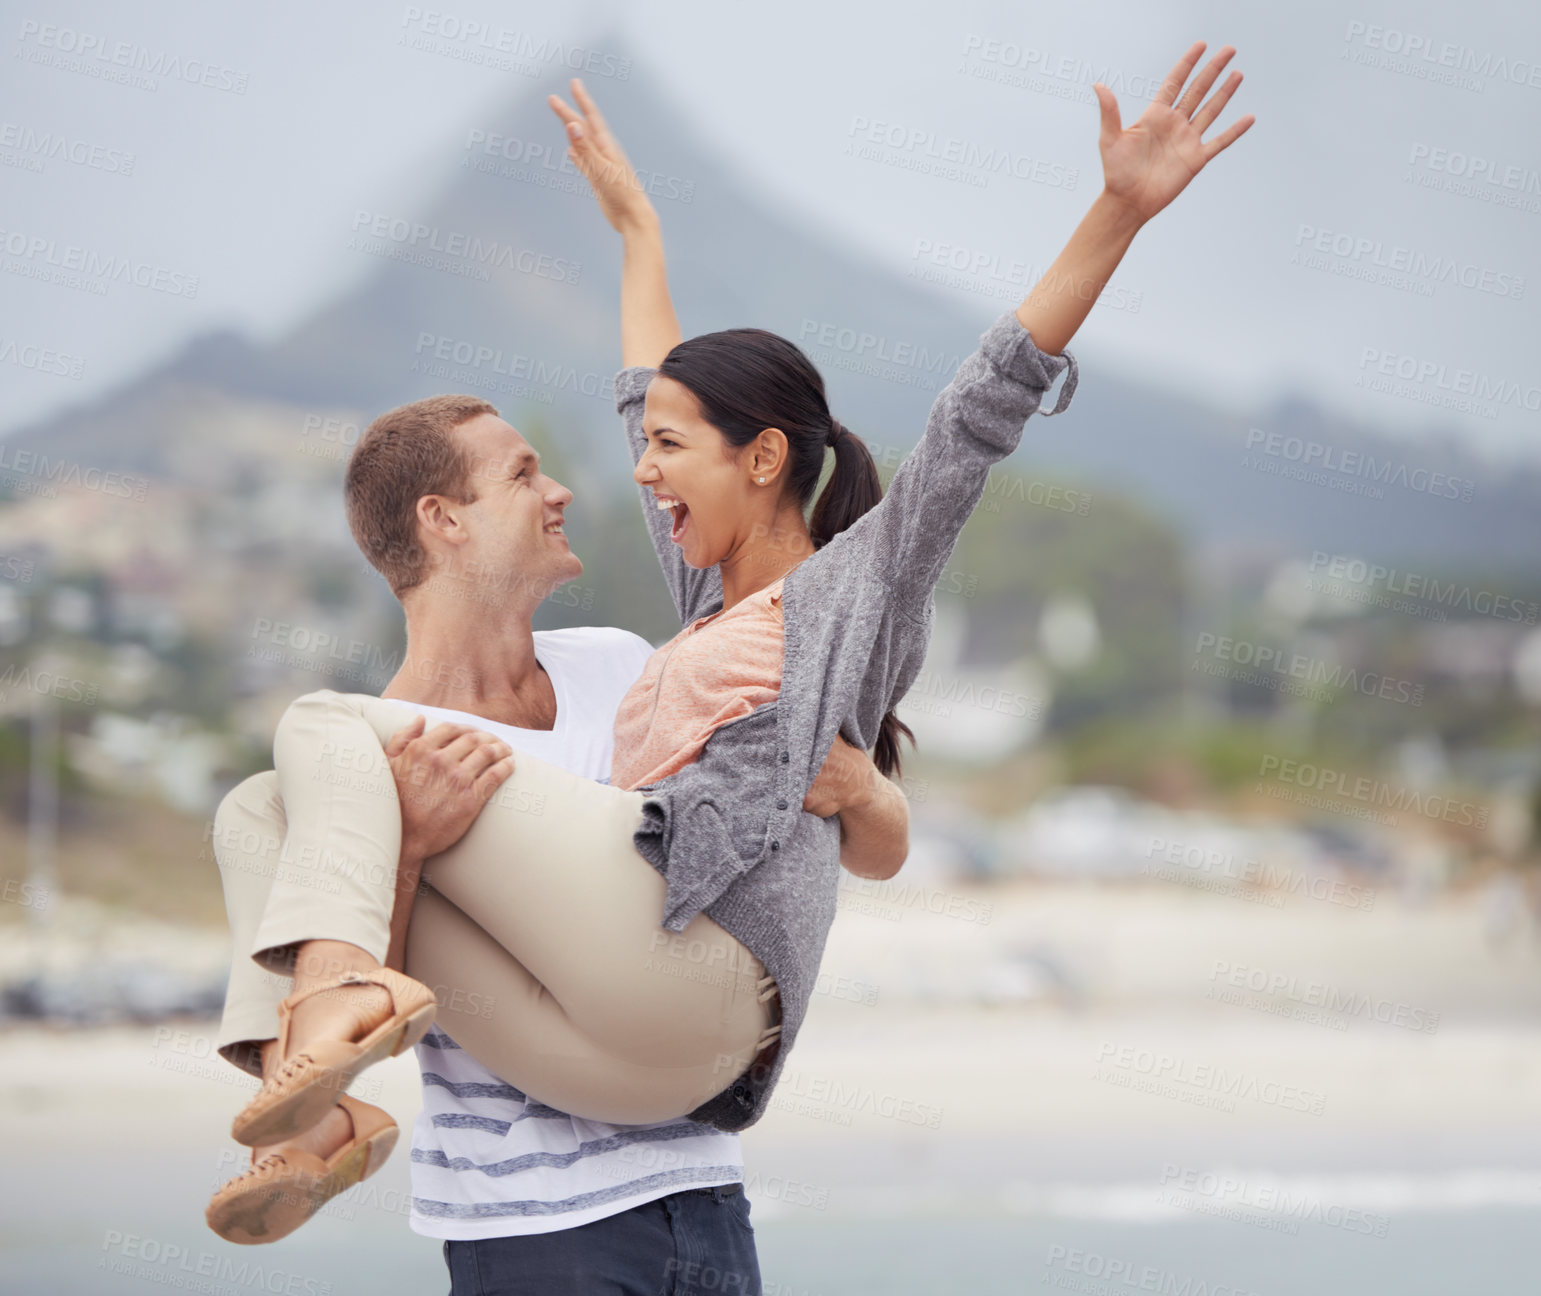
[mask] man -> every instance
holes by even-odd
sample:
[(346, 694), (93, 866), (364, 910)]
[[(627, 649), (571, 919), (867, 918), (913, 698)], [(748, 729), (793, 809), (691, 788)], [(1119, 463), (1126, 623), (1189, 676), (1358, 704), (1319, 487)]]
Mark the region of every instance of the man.
[[(472, 396), (439, 396), (391, 410), (370, 426), (351, 456), (346, 477), (347, 514), (355, 540), (404, 606), (408, 645), (401, 668), (380, 695), (419, 708), (425, 717), (394, 736), (386, 751), (402, 805), (401, 878), (412, 888), (424, 858), (459, 838), (480, 808), (455, 792), (476, 783), (485, 797), (500, 742), (580, 775), (608, 783), (616, 707), (654, 649), (627, 630), (593, 627), (534, 632), (530, 618), (551, 591), (583, 573), (561, 527), (572, 493), (540, 470), (539, 456), (491, 405)], [(412, 1135), (412, 1228), (443, 1240), (454, 1292), (689, 1292), (708, 1274), (721, 1290), (758, 1292), (759, 1277), (737, 1136), (684, 1118), (631, 1128), (577, 1118), (535, 1102), (473, 1061), (453, 1041), (455, 1013), (479, 1010), (474, 987), (457, 987), (458, 1003), (441, 999), (438, 1021), (417, 1047), (425, 1098)], [(907, 851), (907, 814), (902, 796), (860, 752), (839, 740), (804, 805), (812, 813), (842, 815), (842, 864), (864, 877), (891, 877)], [(249, 932), (239, 930), (219, 1051), (249, 1071), (276, 1067), (273, 1021), (283, 982), (252, 964)], [(215, 839), (227, 897), (267, 872), (239, 843), (284, 840), (283, 807), (272, 772), (254, 776), (229, 793), (216, 818)], [(293, 1165), (313, 1157), (320, 1166), (355, 1134), (361, 1103), (352, 1105), (278, 1151)], [(335, 1181), (294, 1208), (297, 1224), (339, 1189)], [(392, 952), (403, 950), (402, 924), (393, 924)], [(277, 1173), (267, 1158), (247, 1176)]]

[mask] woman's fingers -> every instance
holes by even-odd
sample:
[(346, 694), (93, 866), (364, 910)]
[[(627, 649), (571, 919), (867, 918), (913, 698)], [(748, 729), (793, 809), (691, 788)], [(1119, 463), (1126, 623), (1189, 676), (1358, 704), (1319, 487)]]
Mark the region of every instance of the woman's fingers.
[(638, 183), (631, 165), (620, 145), (611, 134), (602, 113), (579, 79), (571, 80), (571, 92), (577, 107), (576, 111), (557, 95), (548, 95), (548, 103), (563, 121), (569, 142), (568, 155), (576, 168), (589, 182), (603, 215), (616, 230), (623, 232), (632, 218), (651, 209), (651, 205)]
[(1121, 117), (1116, 96), (1109, 87), (1101, 83), (1094, 83), (1093, 89), (1097, 96), (1101, 112), (1099, 146), (1104, 151), (1112, 145), (1122, 133)]
[(1226, 81), (1191, 118), (1192, 123), (1201, 135), (1216, 118), (1239, 84), (1242, 74), (1238, 71), (1233, 71)]
[(548, 96), (548, 104), (563, 121), (570, 124), (576, 123), (581, 125), (582, 117), (557, 94), (553, 93)]
[(1235, 70), (1193, 119), (1193, 123), (1202, 135), (1220, 114), (1243, 79), (1243, 73)]
[(555, 93), (548, 96), (548, 103), (563, 121), (573, 147), (577, 149), (579, 140), (586, 140), (602, 151), (608, 152), (615, 147), (615, 142), (599, 109), (578, 80), (574, 79), (571, 83), (574, 97), (582, 111), (576, 111)]
[(1206, 163), (1246, 132), (1255, 121), (1255, 115), (1249, 114), (1230, 127), (1219, 136), (1204, 145), (1204, 155)]
[(1205, 68), (1176, 104), (1176, 108), (1183, 116), (1191, 118), (1227, 62), (1236, 54), (1235, 47), (1225, 46)]
[(569, 106), (557, 95), (553, 94), (548, 97), (548, 102), (564, 124), (564, 129), (569, 141), (570, 154), (581, 172), (587, 176), (593, 164), (594, 144), (594, 131), (587, 125), (584, 117)]
[(556, 95), (552, 94), (548, 98), (548, 102), (564, 123), (564, 129), (569, 141), (569, 152), (581, 172), (587, 166), (591, 166), (595, 155), (595, 132), (582, 116), (571, 108)]
[(1205, 42), (1197, 40), (1177, 63), (1162, 85), (1153, 102), (1161, 105), (1172, 106), (1205, 47)]
[(574, 78), (571, 83), (572, 92), (575, 100), (584, 112), (587, 123), (601, 147), (608, 150), (615, 145), (614, 137), (610, 133), (607, 122), (598, 107), (580, 80)]

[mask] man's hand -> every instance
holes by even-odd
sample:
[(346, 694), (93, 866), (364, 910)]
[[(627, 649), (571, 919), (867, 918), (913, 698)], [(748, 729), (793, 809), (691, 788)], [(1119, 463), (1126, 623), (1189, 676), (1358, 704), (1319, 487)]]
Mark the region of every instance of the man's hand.
[(883, 778), (868, 755), (838, 734), (829, 754), (805, 797), (803, 809), (820, 817), (828, 817), (846, 810), (860, 810), (869, 807), (878, 791), (877, 784)]
[(425, 733), (426, 717), (421, 715), (393, 735), (385, 749), (395, 780), (402, 816), (401, 860), (419, 862), (445, 851), (463, 836), (486, 803), (515, 768), (512, 748), (495, 736), (464, 725), (445, 722)]
[(838, 735), (805, 799), (802, 809), (822, 817), (840, 814), (841, 864), (847, 871), (866, 878), (888, 879), (898, 872), (908, 855), (909, 804), (900, 788), (880, 773), (868, 754)]

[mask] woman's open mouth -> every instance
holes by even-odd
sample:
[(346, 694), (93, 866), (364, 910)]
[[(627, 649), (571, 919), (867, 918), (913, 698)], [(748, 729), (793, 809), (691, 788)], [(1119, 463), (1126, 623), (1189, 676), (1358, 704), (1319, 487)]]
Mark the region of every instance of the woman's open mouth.
[(666, 496), (658, 499), (657, 506), (661, 509), (669, 509), (672, 514), (671, 540), (678, 543), (688, 523), (688, 506), (676, 498)]

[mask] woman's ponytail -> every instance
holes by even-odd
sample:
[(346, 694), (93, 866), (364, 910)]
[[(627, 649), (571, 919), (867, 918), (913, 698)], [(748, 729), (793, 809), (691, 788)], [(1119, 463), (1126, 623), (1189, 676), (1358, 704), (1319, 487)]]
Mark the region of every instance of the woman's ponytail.
[[(834, 469), (814, 508), (809, 527), (816, 548), (822, 546), (874, 507), (882, 499), (883, 491), (875, 462), (865, 443), (833, 418), (830, 443), (835, 455)], [(875, 766), (885, 778), (901, 774), (900, 739), (906, 736), (914, 746), (914, 732), (890, 710), (882, 719), (872, 758)]]
[(832, 418), (833, 435), (830, 442), (835, 456), (834, 469), (812, 512), (809, 529), (816, 548), (821, 547), (871, 509), (881, 500), (883, 492), (875, 463), (864, 442)]

